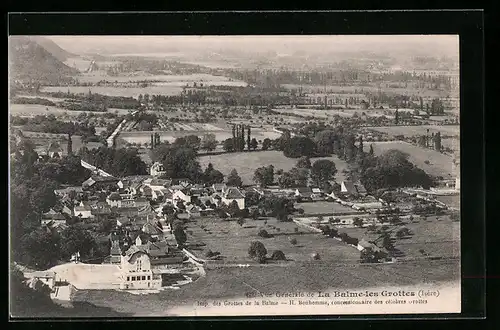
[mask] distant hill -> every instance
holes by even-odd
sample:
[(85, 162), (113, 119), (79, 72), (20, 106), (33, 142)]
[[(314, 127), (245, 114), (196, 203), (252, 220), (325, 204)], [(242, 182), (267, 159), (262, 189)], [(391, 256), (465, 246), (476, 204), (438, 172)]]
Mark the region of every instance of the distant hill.
[(78, 74), (77, 70), (66, 65), (43, 47), (36, 41), (29, 37), (10, 37), (9, 62), (10, 78), (23, 81), (30, 80), (34, 80), (41, 83), (46, 82), (56, 83), (67, 79)]
[(67, 60), (68, 58), (73, 57), (77, 57), (77, 55), (71, 53), (63, 49), (50, 39), (40, 36), (30, 36), (29, 39), (36, 42), (60, 61), (63, 62)]

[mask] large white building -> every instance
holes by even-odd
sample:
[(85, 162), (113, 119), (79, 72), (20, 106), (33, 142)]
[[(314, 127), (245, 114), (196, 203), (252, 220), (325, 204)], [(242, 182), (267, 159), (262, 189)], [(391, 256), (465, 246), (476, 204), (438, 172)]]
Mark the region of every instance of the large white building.
[(125, 255), (121, 255), (121, 261), (120, 266), (121, 270), (120, 281), (120, 289), (160, 289), (162, 282), (161, 274), (155, 274), (152, 270), (150, 257), (145, 247), (133, 245), (131, 248), (126, 251)]

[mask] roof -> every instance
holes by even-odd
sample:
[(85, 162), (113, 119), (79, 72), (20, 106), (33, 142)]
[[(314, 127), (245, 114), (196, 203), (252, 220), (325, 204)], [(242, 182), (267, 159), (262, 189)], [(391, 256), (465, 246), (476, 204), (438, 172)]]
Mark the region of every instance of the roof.
[(56, 142), (52, 142), (49, 146), (48, 151), (51, 152), (62, 152), (63, 150), (59, 144), (59, 143)]
[(244, 197), (243, 193), (237, 188), (235, 187), (231, 187), (229, 188), (228, 188), (224, 195), (224, 198), (227, 199), (239, 199), (244, 198)]
[(46, 278), (53, 278), (57, 275), (56, 274), (55, 272), (47, 271), (36, 271), (32, 273), (29, 274), (32, 275), (33, 277)]
[(75, 206), (74, 209), (75, 212), (84, 211), (91, 211), (91, 206), (87, 204), (82, 205), (84, 206), (79, 205)]
[(126, 252), (126, 257), (128, 262), (134, 254), (139, 253), (143, 253), (148, 254), (148, 252), (145, 246), (140, 246), (132, 245)]
[(379, 251), (380, 249), (374, 244), (365, 240), (366, 239), (361, 239), (357, 244), (365, 249), (369, 248), (373, 250), (374, 251)]
[(150, 222), (148, 222), (142, 227), (142, 231), (147, 234), (152, 235), (158, 235), (163, 233), (163, 231), (156, 225)]
[(158, 186), (165, 186), (170, 185), (172, 181), (171, 180), (157, 179), (152, 179), (149, 185)]
[(350, 181), (343, 181), (343, 183), (348, 193), (353, 194), (364, 194), (367, 192), (364, 186), (360, 183), (354, 183)]
[(115, 192), (114, 192), (112, 193), (108, 196), (109, 201), (110, 200), (115, 201), (121, 200), (122, 198), (119, 193)]
[(301, 187), (297, 188), (297, 191), (301, 194), (312, 194), (313, 191), (312, 190), (310, 187)]
[(82, 192), (82, 188), (79, 186), (73, 186), (71, 187), (64, 188), (62, 189), (58, 189), (54, 190), (54, 193), (57, 194), (66, 194), (72, 191), (78, 192)]

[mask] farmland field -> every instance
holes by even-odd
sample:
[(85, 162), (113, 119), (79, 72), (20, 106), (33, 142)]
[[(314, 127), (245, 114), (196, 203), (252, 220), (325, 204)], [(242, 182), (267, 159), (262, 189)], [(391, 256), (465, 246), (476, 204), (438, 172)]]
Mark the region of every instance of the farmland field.
[[(446, 179), (452, 178), (453, 173), (452, 170), (452, 158), (446, 155), (430, 149), (424, 149), (406, 142), (400, 141), (392, 141), (388, 142), (373, 142), (369, 144), (367, 142), (364, 146), (365, 151), (369, 151), (370, 145), (373, 145), (373, 148), (375, 155), (379, 155), (391, 149), (395, 149), (409, 154), (409, 160), (424, 171), (431, 175), (438, 176), (442, 176)], [(425, 161), (429, 161), (429, 164), (426, 164)]]
[[(449, 92), (436, 90), (422, 89), (411, 87), (410, 85), (406, 88), (382, 87), (381, 91), (388, 94), (394, 93), (397, 94), (406, 93), (404, 94), (426, 97), (445, 97), (450, 94)], [(379, 90), (378, 86), (374, 85), (363, 86), (359, 86), (326, 85), (327, 94), (328, 93), (336, 94), (337, 93), (351, 95), (355, 93), (374, 92), (378, 92)], [(287, 84), (283, 84), (282, 87), (289, 89), (297, 89), (301, 88), (305, 92), (309, 91), (312, 92), (323, 92), (325, 89), (325, 85), (307, 85)]]
[(85, 94), (89, 92), (89, 90), (94, 93), (111, 96), (120, 96), (137, 98), (139, 94), (145, 94), (145, 93), (171, 96), (180, 94), (182, 87), (173, 85), (174, 86), (149, 86), (145, 88), (137, 87), (118, 87), (96, 86), (52, 86), (44, 87), (40, 90), (43, 92), (67, 92), (68, 90), (72, 93), (81, 93)]
[[(208, 249), (214, 252), (220, 252), (224, 259), (220, 262), (227, 263), (241, 262), (246, 263), (253, 263), (252, 259), (248, 255), (248, 249), (252, 241), (261, 241), (268, 251), (269, 256), (276, 250), (282, 250), (289, 261), (304, 261), (311, 260), (311, 254), (317, 252), (326, 260), (333, 260), (350, 262), (359, 260), (359, 252), (343, 243), (315, 232), (311, 232), (292, 222), (279, 222), (275, 219), (267, 219), (267, 224), (264, 224), (264, 220), (257, 220), (247, 219), (243, 226), (238, 225), (235, 221), (227, 221), (219, 219), (212, 219), (202, 218), (197, 220), (195, 224), (187, 224), (188, 242), (205, 243), (204, 248), (199, 250), (191, 250), (201, 258), (205, 258), (204, 252)], [(270, 238), (263, 238), (256, 235), (261, 228), (274, 236)], [(289, 238), (295, 238), (297, 242), (296, 246), (290, 243)]]
[[(214, 167), (226, 175), (228, 175), (234, 167), (242, 179), (243, 184), (252, 184), (254, 172), (256, 168), (263, 166), (273, 165), (275, 170), (282, 169), (287, 172), (296, 165), (297, 159), (286, 158), (281, 151), (256, 151), (255, 152), (229, 153), (218, 155), (199, 156), (199, 161), (203, 168), (212, 163)], [(347, 168), (347, 163), (335, 156), (320, 158), (314, 158), (310, 160), (313, 162), (317, 159), (328, 159), (333, 161), (337, 167), (336, 181), (339, 182), (345, 179), (345, 177), (342, 171)]]
[[(29, 117), (33, 117), (37, 115), (45, 115), (54, 114), (55, 116), (59, 116), (63, 115), (68, 116), (77, 116), (82, 113), (86, 113), (98, 115), (104, 114), (106, 112), (80, 111), (74, 111), (56, 107), (52, 106), (46, 106), (38, 104), (9, 104), (9, 111), (10, 115), (19, 116)], [(122, 109), (110, 108), (107, 112), (122, 114), (126, 114), (130, 112), (130, 110)]]
[(79, 81), (84, 82), (90, 82), (95, 83), (102, 80), (106, 80), (110, 82), (150, 81), (157, 81), (161, 82), (159, 86), (167, 85), (168, 86), (184, 86), (188, 83), (191, 86), (193, 82), (216, 86), (222, 85), (233, 86), (246, 86), (247, 84), (242, 81), (232, 80), (229, 78), (222, 76), (217, 76), (206, 74), (173, 75), (154, 75), (141, 72), (117, 76), (98, 75), (86, 74), (79, 77)]
[(439, 201), (444, 203), (448, 206), (453, 207), (459, 209), (460, 207), (460, 195), (452, 195), (448, 196), (436, 196), (436, 199)]
[(331, 214), (336, 213), (357, 213), (352, 208), (342, 205), (338, 203), (332, 202), (320, 201), (322, 202), (316, 202), (296, 203), (296, 207), (304, 209), (304, 214), (306, 215), (323, 214), (327, 213)]
[(402, 135), (409, 136), (424, 135), (427, 133), (427, 129), (429, 129), (429, 134), (439, 132), (443, 135), (450, 135), (455, 136), (460, 134), (460, 127), (457, 125), (444, 125), (440, 126), (432, 125), (422, 125), (418, 126), (399, 126), (379, 127), (375, 127), (369, 128), (373, 130), (391, 135)]
[[(231, 131), (223, 127), (211, 124), (202, 124), (190, 123), (186, 124), (180, 123), (174, 123), (173, 126), (177, 129), (174, 131), (155, 131), (160, 134), (160, 140), (165, 141), (174, 142), (176, 138), (191, 135), (196, 135), (201, 138), (205, 134), (209, 133), (215, 135), (216, 140), (220, 142), (224, 140), (232, 137)], [(119, 137), (129, 143), (150, 143), (150, 136), (154, 131), (125, 131), (120, 133)], [(277, 132), (269, 131), (264, 129), (254, 128), (252, 131), (252, 137), (254, 137), (258, 140), (263, 140), (267, 138), (275, 139), (281, 135)]]

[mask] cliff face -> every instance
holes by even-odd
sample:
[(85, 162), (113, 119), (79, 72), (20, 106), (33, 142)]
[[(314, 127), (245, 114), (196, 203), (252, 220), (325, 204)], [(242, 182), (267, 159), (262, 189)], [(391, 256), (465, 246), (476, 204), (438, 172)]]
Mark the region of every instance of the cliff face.
[(77, 70), (67, 66), (34, 40), (29, 37), (9, 37), (9, 71), (10, 79), (25, 81), (36, 81), (42, 83), (57, 83), (65, 81), (78, 74)]

